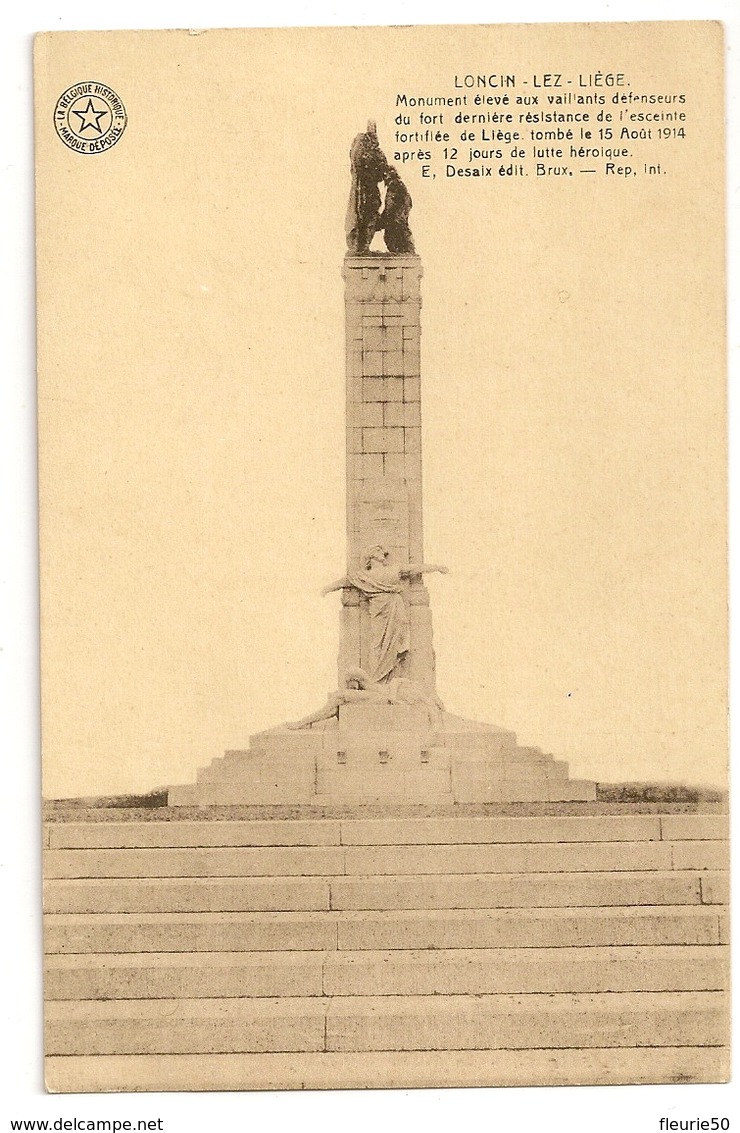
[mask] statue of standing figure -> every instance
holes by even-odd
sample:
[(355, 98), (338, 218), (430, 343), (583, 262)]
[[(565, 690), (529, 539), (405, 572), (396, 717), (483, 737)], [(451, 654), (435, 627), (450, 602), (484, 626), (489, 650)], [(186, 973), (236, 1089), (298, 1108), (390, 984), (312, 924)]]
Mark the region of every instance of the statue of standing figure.
[[(414, 254), (415, 250), (408, 219), (413, 200), (394, 166), (389, 164), (378, 142), (376, 124), (370, 120), (366, 132), (358, 134), (353, 141), (350, 152), (352, 180), (345, 225), (348, 249), (354, 255), (367, 255), (376, 231), (384, 231), (387, 251), (393, 254)], [(380, 183), (385, 185), (385, 203), (381, 213)]]
[(384, 177), (386, 192), (384, 206), (378, 220), (378, 230), (383, 229), (387, 250), (394, 254), (415, 254), (415, 248), (408, 220), (410, 210), (412, 206), (412, 197), (394, 166), (389, 166)]
[(323, 595), (339, 590), (355, 588), (368, 599), (372, 648), (373, 669), (370, 675), (372, 681), (379, 684), (401, 675), (402, 667), (410, 647), (410, 631), (408, 609), (403, 595), (406, 579), (431, 572), (448, 573), (448, 567), (428, 564), (410, 564), (400, 567), (391, 564), (389, 551), (383, 545), (374, 545), (363, 555), (364, 569), (350, 571), (347, 576), (324, 588)]

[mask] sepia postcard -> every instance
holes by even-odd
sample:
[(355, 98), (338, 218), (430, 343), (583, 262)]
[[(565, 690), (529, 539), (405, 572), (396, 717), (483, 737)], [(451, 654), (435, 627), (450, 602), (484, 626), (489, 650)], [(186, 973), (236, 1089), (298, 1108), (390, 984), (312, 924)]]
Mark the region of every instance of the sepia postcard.
[(722, 25), (692, 22), (44, 33), (35, 42), (46, 1082), (52, 1093), (726, 1082), (729, 1072), (724, 97)]

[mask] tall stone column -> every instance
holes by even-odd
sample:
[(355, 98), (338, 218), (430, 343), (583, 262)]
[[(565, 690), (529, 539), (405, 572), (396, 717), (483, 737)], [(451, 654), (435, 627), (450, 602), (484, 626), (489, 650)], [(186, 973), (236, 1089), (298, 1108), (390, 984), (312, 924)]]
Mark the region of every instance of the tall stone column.
[[(346, 256), (344, 263), (346, 325), (347, 491), (347, 545), (348, 569), (364, 566), (363, 551), (375, 544), (385, 545), (399, 566), (423, 560), (420, 356), (421, 261), (417, 255), (375, 254)], [(431, 691), (435, 686), (431, 615), (428, 592), (419, 577), (412, 579), (404, 596), (409, 606), (411, 645), (404, 674)], [(340, 687), (347, 668), (357, 666), (370, 670), (367, 601), (356, 591), (344, 590), (341, 617), (339, 664)]]

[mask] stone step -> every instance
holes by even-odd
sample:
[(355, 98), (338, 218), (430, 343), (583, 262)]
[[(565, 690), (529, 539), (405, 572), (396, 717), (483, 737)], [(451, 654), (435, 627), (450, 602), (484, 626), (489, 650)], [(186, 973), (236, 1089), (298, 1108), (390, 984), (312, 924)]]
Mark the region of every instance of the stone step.
[(371, 845), (421, 845), (467, 843), (532, 843), (661, 840), (661, 817), (651, 815), (621, 816), (606, 815), (597, 817), (566, 816), (562, 817), (485, 817), (465, 818), (365, 819), (340, 821), (342, 844)]
[(137, 847), (164, 847), (273, 846), (334, 846), (340, 844), (340, 822), (336, 820), (295, 820), (260, 821), (185, 821), (50, 823), (47, 827), (47, 846), (55, 849)]
[(728, 948), (717, 946), (689, 946), (487, 949), (251, 953), (215, 952), (124, 955), (53, 956), (47, 960), (45, 978), (46, 1000), (97, 1000), (225, 998), (292, 996), (346, 996), (453, 995), (665, 991), (712, 991), (728, 987)]
[[(467, 758), (461, 763), (454, 763), (451, 771), (449, 753), (443, 748), (430, 747), (426, 749), (426, 759), (421, 763), (421, 751), (412, 762), (410, 758), (401, 768), (397, 759), (395, 765), (399, 773), (426, 775), (433, 770), (444, 771), (449, 785), (450, 774), (461, 779), (481, 777), (492, 784), (526, 784), (548, 780), (562, 781), (568, 779), (568, 763), (547, 758), (514, 760), (479, 758)], [(393, 770), (395, 756), (391, 753), (387, 763), (381, 762), (381, 749), (377, 750), (370, 764), (352, 766), (347, 756), (347, 763), (339, 765), (336, 753), (319, 768), (317, 775), (336, 775), (335, 783), (340, 776), (357, 787), (362, 784), (364, 775), (383, 782), (382, 776)], [(241, 775), (237, 766), (226, 767), (213, 771), (211, 778), (238, 780)]]
[(44, 929), (45, 949), (48, 955), (58, 954), (284, 950), (381, 949), (552, 947), (626, 945), (711, 945), (726, 941), (726, 912), (717, 907), (687, 906), (649, 908), (600, 908), (524, 910), (482, 909), (375, 912), (233, 913), (46, 914)]
[[(416, 795), (429, 803), (446, 802), (453, 804), (486, 803), (527, 803), (595, 801), (596, 795), (595, 784), (590, 781), (551, 779), (544, 777), (499, 779), (489, 776), (464, 781), (456, 778), (452, 783), (441, 774), (432, 782), (429, 774), (416, 777), (406, 775), (401, 784), (390, 782), (382, 790), (377, 779), (359, 775), (354, 783), (348, 781), (345, 789), (335, 782), (325, 788), (327, 780), (318, 779), (318, 792), (310, 799), (314, 805), (325, 807), (336, 805), (342, 801), (401, 806), (408, 803), (411, 789), (424, 792)], [(248, 805), (254, 798), (248, 788), (236, 785), (231, 790), (223, 785), (216, 787), (211, 802), (223, 805)]]
[(331, 907), (336, 909), (372, 910), (376, 909), (491, 908), (670, 905), (702, 904), (704, 875), (688, 872), (653, 871), (640, 873), (622, 872), (569, 874), (547, 873), (536, 874), (438, 875), (334, 878), (331, 885)]
[[(450, 785), (449, 757), (444, 755), (444, 749), (427, 749), (430, 757), (423, 765), (419, 753), (414, 760), (406, 759), (402, 768), (398, 757), (392, 754), (387, 763), (381, 761), (381, 747), (370, 762), (360, 766), (353, 765), (350, 756), (340, 765), (337, 750), (318, 760), (314, 774), (317, 784), (316, 793), (323, 793), (323, 782), (332, 793), (343, 782), (349, 790), (365, 789), (370, 781), (387, 792), (389, 775), (403, 775), (405, 781), (417, 781), (419, 786), (432, 786), (439, 771), (449, 793)], [(270, 781), (269, 770), (275, 771), (271, 756), (260, 756), (264, 764), (218, 761), (196, 772), (197, 785), (220, 785), (254, 791), (258, 785)], [(476, 765), (491, 781), (538, 781), (546, 778), (567, 779), (567, 764), (527, 760), (520, 762), (496, 762)], [(284, 778), (290, 769), (284, 766), (279, 770)]]
[(474, 949), (337, 952), (326, 957), (323, 980), (324, 992), (331, 996), (372, 995), (380, 996), (423, 995), (570, 993), (598, 992), (715, 991), (728, 988), (728, 948), (715, 945), (706, 947), (679, 946), (669, 947)]
[[(338, 768), (338, 752), (343, 751), (348, 759), (342, 761), (347, 775), (364, 770), (374, 773), (379, 770), (381, 751), (388, 752), (390, 762), (407, 770), (420, 766), (422, 749), (428, 754), (424, 761), (439, 767), (460, 769), (463, 774), (483, 774), (498, 778), (515, 779), (537, 777), (568, 777), (568, 763), (553, 756), (521, 750), (502, 752), (479, 746), (455, 749), (432, 737), (422, 741), (419, 737), (405, 737), (391, 731), (360, 737), (335, 732), (322, 751), (300, 754), (312, 762), (318, 773)], [(253, 781), (271, 767), (279, 767), (282, 773), (297, 756), (278, 751), (274, 753), (256, 749), (249, 751), (234, 751), (214, 760), (197, 772), (198, 781), (221, 779)]]
[(319, 1051), (325, 1048), (326, 1000), (319, 997), (170, 1000), (166, 999), (61, 1001), (47, 1001), (45, 1005), (45, 1049), (47, 1055), (134, 1054), (284, 1051)]
[(650, 842), (582, 843), (475, 845), (388, 846), (346, 848), (344, 874), (351, 875), (453, 874), (572, 872), (587, 872), (667, 870), (672, 868), (669, 843)]
[(267, 756), (261, 774), (241, 775), (237, 770), (203, 773), (196, 784), (177, 785), (169, 788), (168, 803), (169, 807), (241, 806), (289, 804), (328, 807), (344, 803), (363, 804), (408, 805), (410, 798), (438, 805), (444, 804), (593, 801), (597, 798), (595, 782), (552, 778), (539, 773), (532, 778), (517, 777), (512, 770), (510, 777), (502, 778), (492, 770), (486, 769), (477, 774), (462, 771), (450, 773), (437, 768), (420, 765), (418, 770), (403, 771), (390, 763), (390, 770), (347, 769), (346, 774), (336, 767), (314, 774), (314, 768), (302, 765), (300, 775), (288, 766), (276, 768)]
[[(224, 951), (328, 950), (337, 948), (338, 913), (327, 912), (201, 913), (46, 914), (44, 921), (44, 943), (46, 954), (122, 953)], [(689, 943), (710, 943), (702, 939), (692, 939)]]
[(568, 762), (560, 760), (556, 760), (551, 756), (525, 756), (491, 757), (485, 754), (470, 752), (461, 756), (455, 753), (452, 758), (452, 775), (477, 777), (481, 776), (496, 780), (518, 780), (551, 778), (568, 779)]
[(688, 841), (665, 843), (671, 847), (671, 861), (674, 869), (685, 870), (718, 871), (728, 870), (729, 861), (729, 844), (725, 841)]
[(49, 850), (45, 852), (44, 873), (47, 878), (253, 877), (324, 876), (345, 873), (345, 850), (340, 846), (324, 847), (307, 846), (298, 848), (284, 847), (147, 848), (143, 849)]
[(48, 958), (45, 968), (45, 1000), (95, 1000), (231, 998), (246, 997), (310, 997), (322, 995), (323, 951), (281, 951), (277, 952), (245, 952), (157, 953), (122, 955), (55, 956)]
[(689, 871), (589, 872), (585, 873), (459, 874), (314, 878), (143, 878), (50, 880), (44, 884), (46, 913), (293, 911), (328, 909), (374, 910), (378, 909), (491, 908), (728, 904), (727, 875)]
[(47, 1055), (230, 1053), (273, 1051), (533, 1050), (538, 1049), (680, 1046), (724, 1047), (727, 1043), (727, 1012), (723, 992), (621, 992), (586, 994), (472, 995), (251, 999), (205, 999), (48, 1002), (46, 1009)]
[(352, 847), (245, 847), (46, 850), (43, 867), (47, 878), (211, 877), (361, 875), (388, 874), (583, 872), (722, 869), (727, 863), (727, 844), (723, 842), (601, 842), (594, 843), (506, 844)]
[(483, 764), (464, 764), (452, 769), (452, 791), (455, 801), (462, 804), (475, 802), (484, 803), (519, 801), (590, 801), (596, 799), (596, 787), (593, 781), (548, 777), (536, 775), (528, 779), (523, 777), (498, 778), (490, 773)]
[(676, 815), (661, 815), (661, 823), (662, 837), (675, 840), (692, 839), (720, 840), (729, 838), (729, 818), (728, 814), (710, 815)]
[(367, 1087), (369, 1083), (386, 1088), (438, 1088), (441, 1082), (447, 1087), (592, 1085), (702, 1083), (726, 1082), (730, 1072), (729, 1050), (725, 1047), (684, 1046), (661, 1048), (592, 1048), (588, 1050), (553, 1050), (335, 1052), (169, 1055), (58, 1056), (46, 1058), (46, 1085), (51, 1092), (76, 1093), (191, 1091), (195, 1082), (208, 1082), (210, 1089), (224, 1091), (354, 1088)]
[(320, 878), (257, 878), (243, 879), (221, 878), (145, 879), (110, 879), (51, 880), (44, 883), (44, 908), (46, 913), (64, 912), (69, 913), (230, 911), (295, 911), (329, 909), (330, 881)]
[(662, 993), (611, 993), (587, 995), (461, 996), (334, 998), (327, 1013), (327, 1050), (362, 1051), (376, 1050), (586, 1048), (597, 1047), (688, 1045), (727, 1045), (728, 1022), (725, 995), (717, 992), (670, 992)]
[(602, 815), (596, 816), (402, 818), (217, 821), (154, 821), (57, 822), (46, 824), (46, 845), (56, 849), (126, 847), (333, 845), (385, 845), (454, 843), (643, 841), (648, 840), (721, 840), (729, 838), (728, 815)]
[(449, 771), (427, 766), (411, 771), (401, 771), (390, 764), (392, 775), (380, 764), (378, 774), (361, 767), (346, 775), (346, 769), (337, 768), (317, 773), (315, 801), (317, 805), (331, 805), (344, 800), (351, 801), (359, 798), (369, 801), (401, 803), (411, 798), (419, 798), (431, 803), (454, 805)]
[(665, 906), (636, 908), (458, 909), (411, 911), (344, 912), (338, 915), (338, 948), (343, 949), (422, 949), (596, 946), (621, 945), (699, 944), (712, 945), (727, 941), (727, 910), (697, 906)]

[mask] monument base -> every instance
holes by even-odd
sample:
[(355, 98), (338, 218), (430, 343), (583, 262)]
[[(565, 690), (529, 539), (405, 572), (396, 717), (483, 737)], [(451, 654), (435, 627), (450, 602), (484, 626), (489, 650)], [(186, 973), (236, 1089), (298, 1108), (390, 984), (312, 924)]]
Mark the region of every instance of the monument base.
[(424, 705), (343, 705), (337, 718), (294, 731), (283, 726), (251, 736), (249, 749), (229, 751), (198, 772), (196, 784), (170, 787), (168, 797), (169, 806), (248, 805), (292, 804), (303, 805), (394, 803), (432, 803), (589, 801), (596, 798), (595, 782), (569, 779), (568, 764), (534, 748), (518, 746), (514, 733), (445, 713), (432, 714)]

